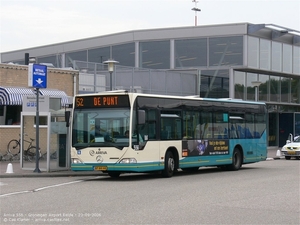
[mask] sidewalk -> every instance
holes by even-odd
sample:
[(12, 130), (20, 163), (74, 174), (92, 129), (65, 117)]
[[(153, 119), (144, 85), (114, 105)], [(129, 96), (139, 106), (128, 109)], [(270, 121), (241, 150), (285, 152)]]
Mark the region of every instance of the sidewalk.
[(105, 174), (99, 171), (80, 171), (76, 172), (66, 168), (67, 169), (51, 169), (49, 173), (46, 170), (46, 162), (40, 162), (39, 165), (40, 172), (34, 172), (36, 167), (36, 163), (34, 162), (29, 163), (21, 168), (20, 163), (20, 161), (0, 161), (0, 178), (21, 177), (57, 177), (78, 176), (105, 176)]
[[(20, 162), (18, 161), (0, 161), (0, 178), (19, 177), (56, 177), (77, 176), (106, 176), (106, 174), (98, 171), (87, 171), (79, 172), (71, 171), (70, 169), (51, 171), (52, 172), (41, 171), (40, 173), (34, 172), (36, 164), (33, 162), (31, 163), (29, 168), (23, 170), (20, 166)], [(282, 157), (277, 156), (277, 152), (278, 148), (269, 148), (268, 151), (268, 156), (267, 160), (281, 159)], [(43, 170), (40, 168), (45, 168), (42, 161), (39, 165), (40, 170)], [(8, 172), (14, 172), (12, 173), (6, 173)]]

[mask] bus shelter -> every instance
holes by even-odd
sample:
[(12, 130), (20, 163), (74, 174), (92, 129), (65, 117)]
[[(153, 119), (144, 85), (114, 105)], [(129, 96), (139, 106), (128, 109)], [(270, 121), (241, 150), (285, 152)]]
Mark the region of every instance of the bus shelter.
[[(34, 97), (25, 96), (23, 102), (23, 109), (21, 115), (21, 120), (20, 143), (21, 147), (20, 156), (20, 165), (23, 170), (35, 170), (36, 166), (36, 158), (38, 158), (38, 164), (40, 171), (44, 171), (48, 172), (62, 170), (68, 170), (70, 166), (69, 148), (69, 127), (66, 126), (65, 117), (65, 109), (61, 109), (60, 98), (49, 98), (49, 96), (41, 96), (39, 100), (39, 127), (36, 126), (36, 103), (35, 105), (36, 98)], [(32, 150), (36, 150), (36, 136), (38, 130), (39, 146), (38, 154), (32, 154)]]

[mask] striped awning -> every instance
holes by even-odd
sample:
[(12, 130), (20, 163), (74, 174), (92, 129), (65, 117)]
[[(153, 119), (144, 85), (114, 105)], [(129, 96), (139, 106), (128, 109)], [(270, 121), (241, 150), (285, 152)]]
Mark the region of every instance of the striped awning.
[[(29, 88), (23, 87), (6, 87), (0, 86), (0, 105), (22, 105), (23, 100), (23, 96), (33, 95), (34, 97), (36, 94), (35, 90)], [(44, 95), (45, 96), (61, 98), (61, 105), (64, 106), (68, 104), (69, 104), (69, 99), (65, 92), (55, 89), (39, 89), (40, 95)]]
[(22, 105), (23, 100), (23, 96), (31, 95), (35, 95), (32, 89), (27, 88), (23, 87), (1, 87), (0, 85), (0, 105)]
[(61, 98), (61, 102), (62, 106), (68, 105), (69, 103), (69, 99), (65, 92), (60, 90), (54, 89), (39, 89), (40, 94), (46, 96)]

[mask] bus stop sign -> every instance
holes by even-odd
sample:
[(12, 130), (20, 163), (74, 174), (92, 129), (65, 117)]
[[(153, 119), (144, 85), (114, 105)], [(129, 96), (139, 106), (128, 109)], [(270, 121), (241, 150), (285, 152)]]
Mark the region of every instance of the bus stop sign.
[(34, 64), (29, 64), (28, 69), (28, 85), (29, 87), (40, 88), (47, 88), (47, 67), (46, 65)]

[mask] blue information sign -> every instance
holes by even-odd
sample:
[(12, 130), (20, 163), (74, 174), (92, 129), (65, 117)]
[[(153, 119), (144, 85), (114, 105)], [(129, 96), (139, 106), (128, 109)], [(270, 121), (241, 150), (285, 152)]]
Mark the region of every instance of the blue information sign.
[(47, 67), (46, 65), (34, 64), (30, 64), (29, 67), (29, 73), (28, 86), (36, 88), (47, 88)]

